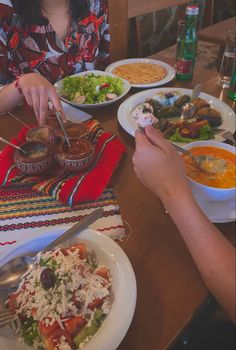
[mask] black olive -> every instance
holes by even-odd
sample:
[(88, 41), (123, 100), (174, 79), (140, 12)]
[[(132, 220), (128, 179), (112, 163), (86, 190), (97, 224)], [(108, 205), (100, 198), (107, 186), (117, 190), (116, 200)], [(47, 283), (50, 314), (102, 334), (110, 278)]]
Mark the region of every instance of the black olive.
[(146, 107), (143, 107), (143, 108), (142, 112), (145, 113), (152, 113), (151, 109)]
[(56, 281), (56, 277), (53, 270), (50, 268), (45, 268), (41, 273), (40, 278), (41, 284), (42, 282), (42, 287), (46, 290), (50, 289), (50, 288), (54, 287)]

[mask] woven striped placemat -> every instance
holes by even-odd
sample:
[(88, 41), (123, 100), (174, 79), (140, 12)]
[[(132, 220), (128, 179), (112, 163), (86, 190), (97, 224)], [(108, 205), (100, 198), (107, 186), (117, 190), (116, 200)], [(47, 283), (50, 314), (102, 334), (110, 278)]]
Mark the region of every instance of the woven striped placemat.
[(97, 201), (81, 203), (73, 207), (67, 206), (47, 195), (32, 190), (29, 186), (20, 184), (13, 184), (0, 189), (0, 259), (12, 250), (19, 245), (46, 232), (46, 228), (52, 230), (52, 226), (56, 228), (63, 226), (68, 226), (68, 228), (98, 207), (103, 207), (104, 211), (103, 216), (94, 223), (90, 227), (106, 234), (116, 240), (123, 240), (126, 236), (124, 227), (116, 197), (112, 188), (107, 186), (102, 195)]

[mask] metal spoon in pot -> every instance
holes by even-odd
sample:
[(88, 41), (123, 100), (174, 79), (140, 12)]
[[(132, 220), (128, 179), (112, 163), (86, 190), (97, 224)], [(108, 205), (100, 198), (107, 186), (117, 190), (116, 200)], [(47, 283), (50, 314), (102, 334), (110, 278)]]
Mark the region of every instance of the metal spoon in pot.
[[(22, 276), (27, 274), (33, 267), (37, 257), (37, 253), (35, 256), (23, 256), (15, 258), (3, 265), (0, 269), (0, 289), (13, 288), (17, 286)], [(43, 253), (54, 248), (82, 231), (95, 221), (101, 216), (103, 212), (103, 208), (98, 208), (84, 218), (73, 226), (68, 230), (44, 248), (40, 253)]]
[(63, 133), (67, 143), (68, 143), (69, 148), (70, 147), (70, 143), (68, 135), (64, 126), (63, 120), (62, 119), (62, 115), (61, 111), (56, 111), (56, 114), (55, 112), (58, 121), (60, 125), (61, 129)]
[(0, 141), (8, 145), (10, 145), (14, 148), (17, 149), (23, 153), (27, 156), (28, 155), (26, 151), (20, 147), (8, 141), (1, 137), (0, 136)]
[(226, 166), (226, 162), (225, 160), (221, 158), (217, 158), (213, 156), (207, 155), (202, 155), (196, 156), (194, 155), (190, 152), (180, 147), (173, 143), (173, 144), (178, 151), (182, 153), (187, 154), (194, 162), (198, 168), (209, 174), (215, 174), (224, 172)]

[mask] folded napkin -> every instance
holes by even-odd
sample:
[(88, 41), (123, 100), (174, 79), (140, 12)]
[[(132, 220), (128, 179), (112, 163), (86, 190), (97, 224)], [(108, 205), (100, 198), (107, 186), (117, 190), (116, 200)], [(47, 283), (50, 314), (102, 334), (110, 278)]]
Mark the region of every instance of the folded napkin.
[[(117, 136), (104, 131), (99, 125), (98, 121), (89, 119), (86, 123), (92, 134), (92, 138), (95, 143), (95, 159), (91, 168), (79, 173), (69, 173), (61, 170), (58, 165), (53, 166), (53, 169), (45, 174), (35, 176), (25, 175), (21, 174), (15, 165), (13, 157), (14, 151), (13, 146), (6, 146), (0, 156), (0, 186), (5, 186), (11, 183), (20, 183), (29, 184), (33, 189), (51, 196), (56, 199), (70, 206), (83, 202), (97, 200), (101, 195), (108, 183), (113, 173), (126, 149)], [(24, 127), (19, 133), (11, 142), (17, 145), (19, 145), (26, 141), (26, 133), (28, 129)]]

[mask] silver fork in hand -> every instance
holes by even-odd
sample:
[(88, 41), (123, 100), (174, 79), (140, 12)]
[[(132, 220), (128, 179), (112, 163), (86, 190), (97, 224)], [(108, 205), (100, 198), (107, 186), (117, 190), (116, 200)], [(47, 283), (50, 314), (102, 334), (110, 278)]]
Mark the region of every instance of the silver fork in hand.
[(17, 315), (13, 310), (8, 309), (6, 310), (0, 311), (0, 328), (12, 322), (17, 319), (18, 316)]

